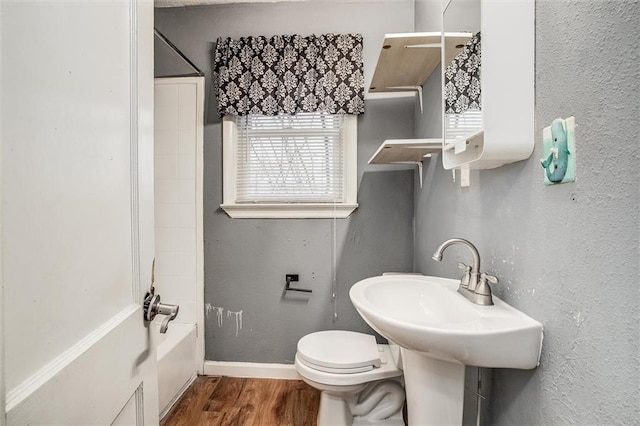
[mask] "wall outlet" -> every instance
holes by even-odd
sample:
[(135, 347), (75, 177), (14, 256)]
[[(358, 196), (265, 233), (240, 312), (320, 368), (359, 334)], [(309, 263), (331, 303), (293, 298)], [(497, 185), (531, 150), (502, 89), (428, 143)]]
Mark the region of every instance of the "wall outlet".
[(576, 123), (574, 117), (570, 117), (565, 119), (556, 119), (550, 126), (543, 129), (543, 147), (544, 157), (540, 160), (544, 171), (544, 181), (545, 185), (551, 185), (570, 182), (574, 182), (576, 178), (576, 157), (575, 134)]

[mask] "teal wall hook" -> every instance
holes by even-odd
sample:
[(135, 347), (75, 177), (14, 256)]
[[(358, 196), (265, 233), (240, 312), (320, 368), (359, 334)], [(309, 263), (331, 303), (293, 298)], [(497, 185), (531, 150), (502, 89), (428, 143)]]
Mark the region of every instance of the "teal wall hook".
[(575, 117), (570, 117), (566, 119), (559, 118), (554, 120), (551, 125), (543, 130), (543, 137), (544, 157), (541, 161), (541, 164), (544, 169), (544, 176), (545, 184), (550, 185), (558, 183), (575, 182)]

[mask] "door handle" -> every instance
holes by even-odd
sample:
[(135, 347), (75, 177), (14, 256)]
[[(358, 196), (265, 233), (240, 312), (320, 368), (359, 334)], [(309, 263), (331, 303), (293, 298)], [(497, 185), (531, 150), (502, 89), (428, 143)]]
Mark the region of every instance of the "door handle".
[(143, 304), (143, 312), (145, 321), (149, 322), (154, 320), (158, 314), (168, 316), (161, 322), (160, 333), (165, 334), (168, 327), (168, 323), (177, 317), (179, 310), (179, 306), (177, 305), (166, 304), (160, 303), (161, 298), (159, 294), (155, 294), (155, 289), (154, 285), (155, 281), (155, 257), (152, 262), (151, 281), (149, 292), (145, 296)]
[(160, 328), (160, 333), (165, 334), (168, 328), (168, 324), (177, 317), (179, 310), (179, 305), (165, 304), (160, 302), (161, 298), (159, 294), (147, 293), (143, 305), (144, 316), (146, 321), (153, 321), (157, 315), (165, 315), (166, 317), (162, 322)]

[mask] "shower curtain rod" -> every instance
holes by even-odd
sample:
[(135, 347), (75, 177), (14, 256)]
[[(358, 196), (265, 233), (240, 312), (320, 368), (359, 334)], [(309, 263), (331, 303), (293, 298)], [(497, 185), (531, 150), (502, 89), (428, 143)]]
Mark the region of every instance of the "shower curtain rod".
[[(172, 50), (185, 62), (195, 71), (194, 74), (198, 76), (204, 76), (204, 73), (190, 60), (186, 56), (166, 37), (158, 30), (154, 26), (154, 32), (156, 36), (157, 36)], [(190, 74), (188, 75), (178, 75), (180, 76), (173, 75), (169, 77), (174, 77), (193, 76)]]

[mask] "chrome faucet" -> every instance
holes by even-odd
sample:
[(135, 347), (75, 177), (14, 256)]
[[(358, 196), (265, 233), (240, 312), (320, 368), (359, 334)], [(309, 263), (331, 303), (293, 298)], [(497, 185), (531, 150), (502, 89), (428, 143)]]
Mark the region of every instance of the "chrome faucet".
[(491, 290), (489, 283), (497, 283), (498, 279), (494, 276), (489, 275), (485, 273), (480, 273), (480, 257), (477, 248), (467, 240), (459, 238), (453, 238), (443, 242), (437, 249), (432, 258), (437, 261), (442, 260), (444, 250), (451, 245), (456, 244), (460, 244), (467, 247), (471, 251), (473, 258), (473, 264), (469, 266), (461, 262), (457, 265), (464, 270), (464, 274), (461, 279), (458, 292), (473, 303), (486, 306), (493, 305)]

